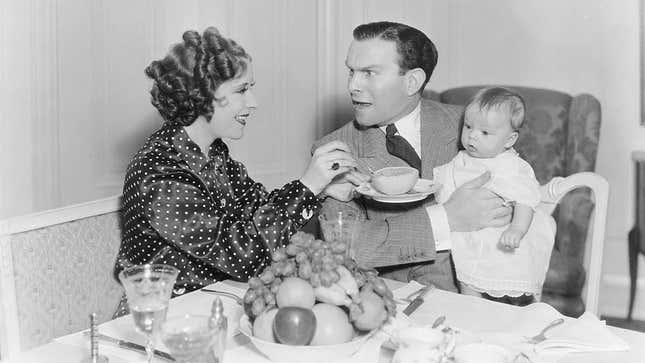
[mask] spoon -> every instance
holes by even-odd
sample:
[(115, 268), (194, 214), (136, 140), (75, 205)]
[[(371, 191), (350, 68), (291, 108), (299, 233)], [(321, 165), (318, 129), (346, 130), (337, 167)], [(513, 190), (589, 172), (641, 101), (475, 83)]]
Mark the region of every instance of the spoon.
[(537, 344), (547, 339), (545, 335), (546, 332), (554, 327), (555, 327), (565, 322), (563, 318), (560, 318), (553, 321), (548, 325), (538, 334), (532, 337), (526, 337), (528, 343), (533, 344)]
[(223, 291), (209, 289), (207, 288), (203, 288), (199, 291), (210, 293), (227, 297), (234, 299), (237, 304), (242, 305), (243, 305), (243, 299), (240, 297), (232, 293)]

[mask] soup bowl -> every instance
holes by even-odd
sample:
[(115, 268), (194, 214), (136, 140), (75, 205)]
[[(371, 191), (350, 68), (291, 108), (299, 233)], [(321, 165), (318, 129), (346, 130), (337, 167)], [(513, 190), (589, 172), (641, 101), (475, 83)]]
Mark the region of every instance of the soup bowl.
[(409, 167), (388, 167), (377, 170), (372, 174), (371, 185), (378, 191), (387, 195), (397, 195), (409, 192), (415, 185), (420, 176), (416, 168)]

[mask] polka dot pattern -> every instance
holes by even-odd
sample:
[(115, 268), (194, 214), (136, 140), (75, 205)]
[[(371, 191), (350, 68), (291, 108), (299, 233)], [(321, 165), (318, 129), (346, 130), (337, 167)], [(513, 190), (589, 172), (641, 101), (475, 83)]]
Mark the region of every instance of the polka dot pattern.
[(286, 245), (290, 236), (303, 226), (320, 207), (320, 203), (311, 191), (298, 181), (290, 182), (280, 189), (268, 192), (262, 184), (254, 182), (248, 175), (244, 165), (230, 158), (228, 148), (220, 138), (212, 144), (206, 157), (181, 126), (165, 125), (152, 135), (131, 161), (126, 173), (123, 196), (124, 230), (116, 267), (117, 273), (130, 264), (161, 263), (176, 266), (180, 272), (174, 291), (175, 295), (194, 290), (223, 279), (247, 280), (269, 263), (271, 254), (276, 248)]

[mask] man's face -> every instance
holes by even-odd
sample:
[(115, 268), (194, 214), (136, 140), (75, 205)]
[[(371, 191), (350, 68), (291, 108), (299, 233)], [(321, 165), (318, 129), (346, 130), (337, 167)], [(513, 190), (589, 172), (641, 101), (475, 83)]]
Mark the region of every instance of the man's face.
[(470, 156), (478, 158), (491, 158), (499, 154), (512, 146), (517, 139), (517, 132), (513, 130), (510, 120), (510, 116), (506, 109), (492, 108), (486, 111), (479, 110), (474, 107), (468, 107), (465, 114), (461, 140), (466, 151)]
[(347, 87), (352, 101), (355, 117), (358, 123), (364, 126), (385, 125), (401, 117), (410, 112), (410, 103), (416, 103), (416, 99), (409, 95), (406, 85), (406, 76), (401, 74), (398, 62), (399, 57), (395, 42), (378, 39), (370, 39), (368, 40), (354, 40), (350, 45), (346, 60), (346, 65), (349, 71)]

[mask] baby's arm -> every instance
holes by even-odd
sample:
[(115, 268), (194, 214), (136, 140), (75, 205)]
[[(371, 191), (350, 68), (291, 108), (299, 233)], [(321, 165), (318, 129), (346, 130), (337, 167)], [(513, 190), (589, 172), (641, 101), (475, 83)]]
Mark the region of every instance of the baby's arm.
[(523, 204), (515, 204), (512, 220), (509, 226), (502, 234), (500, 238), (500, 245), (509, 249), (514, 249), (519, 247), (520, 241), (529, 229), (534, 213), (532, 208)]

